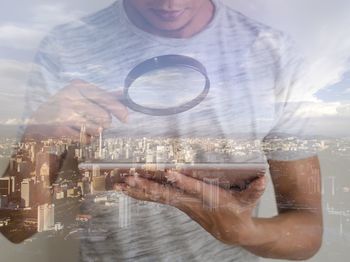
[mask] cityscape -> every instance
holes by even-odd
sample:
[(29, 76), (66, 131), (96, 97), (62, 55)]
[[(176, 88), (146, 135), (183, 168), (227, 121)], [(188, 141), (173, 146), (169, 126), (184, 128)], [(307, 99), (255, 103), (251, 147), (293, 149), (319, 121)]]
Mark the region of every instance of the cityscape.
[[(92, 168), (79, 168), (80, 163), (92, 161), (108, 162), (113, 161), (125, 163), (172, 163), (223, 162), (264, 161), (263, 151), (276, 150), (283, 152), (299, 150), (317, 152), (321, 155), (325, 153), (332, 156), (346, 158), (350, 156), (350, 140), (344, 139), (298, 139), (291, 137), (285, 139), (273, 138), (263, 144), (258, 140), (237, 139), (189, 138), (178, 139), (170, 138), (159, 138), (103, 137), (103, 130), (99, 129), (99, 135), (90, 139), (87, 135), (84, 124), (81, 128), (79, 141), (67, 137), (55, 138), (49, 138), (38, 141), (31, 139), (20, 142), (13, 138), (2, 138), (0, 142), (0, 160), (8, 165), (5, 175), (0, 178), (0, 231), (15, 243), (22, 240), (31, 241), (29, 237), (38, 232), (49, 237), (59, 237), (65, 240), (72, 238), (79, 239), (86, 238), (100, 240), (106, 238), (106, 232), (97, 226), (92, 215), (89, 211), (92, 205), (101, 205), (112, 208), (117, 209), (119, 214), (119, 227), (123, 228), (127, 227), (130, 220), (130, 199), (121, 192), (113, 191), (114, 184), (121, 182), (121, 178), (124, 173), (132, 173), (133, 170), (122, 170), (117, 168), (112, 170), (103, 170), (98, 164), (94, 164)], [(349, 238), (350, 226), (350, 206), (345, 203), (334, 200), (337, 194), (350, 195), (350, 184), (344, 183), (339, 175), (333, 174), (328, 174), (322, 177), (322, 183), (321, 192), (326, 200), (325, 207), (325, 212), (339, 221), (337, 228), (332, 230), (333, 235), (335, 229), (338, 235)], [(311, 192), (318, 190), (320, 181), (314, 181), (311, 177), (306, 188)], [(138, 205), (154, 205), (159, 208), (161, 204), (149, 203), (139, 201)], [(214, 191), (205, 193), (213, 195), (213, 203), (218, 201)], [(102, 193), (106, 191), (112, 191), (109, 196)]]

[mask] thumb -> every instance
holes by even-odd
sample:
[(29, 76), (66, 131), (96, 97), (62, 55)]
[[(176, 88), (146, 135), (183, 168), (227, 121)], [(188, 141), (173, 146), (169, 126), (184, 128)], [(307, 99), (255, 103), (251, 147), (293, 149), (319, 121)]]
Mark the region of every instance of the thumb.
[(266, 187), (266, 183), (267, 183), (265, 175), (264, 175), (257, 178), (251, 182), (250, 183), (246, 189), (238, 193), (240, 202), (248, 205), (250, 204), (254, 204), (260, 199), (264, 192)]
[(119, 91), (109, 92), (94, 85), (90, 83), (80, 81), (82, 82), (77, 86), (80, 94), (91, 102), (99, 106), (110, 113), (122, 122), (126, 124), (128, 117), (128, 110), (119, 100), (121, 96)]

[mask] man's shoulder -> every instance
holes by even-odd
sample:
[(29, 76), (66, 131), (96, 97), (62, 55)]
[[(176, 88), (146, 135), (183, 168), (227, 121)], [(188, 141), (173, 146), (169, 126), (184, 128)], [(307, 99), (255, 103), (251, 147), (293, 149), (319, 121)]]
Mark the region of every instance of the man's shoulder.
[(225, 3), (222, 3), (224, 11), (224, 23), (226, 23), (226, 28), (235, 31), (235, 35), (239, 35), (240, 37), (244, 38), (253, 43), (257, 43), (261, 45), (269, 45), (270, 48), (274, 49), (280, 47), (290, 41), (290, 37), (284, 32), (269, 25), (263, 23), (247, 15), (246, 15)]
[(102, 9), (95, 12), (69, 22), (55, 26), (48, 34), (47, 37), (61, 40), (68, 39), (73, 40), (78, 37), (98, 37), (103, 34), (107, 34), (108, 33), (106, 29), (111, 28), (112, 24), (118, 20), (117, 13), (115, 9), (117, 1)]

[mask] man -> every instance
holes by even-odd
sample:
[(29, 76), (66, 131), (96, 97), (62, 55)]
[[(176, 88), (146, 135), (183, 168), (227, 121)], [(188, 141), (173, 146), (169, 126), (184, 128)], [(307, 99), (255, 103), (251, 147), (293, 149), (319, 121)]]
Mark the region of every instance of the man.
[[(289, 41), (283, 34), (250, 19), (224, 5), (220, 0), (130, 0), (117, 2), (111, 6), (78, 22), (58, 27), (43, 41), (37, 56), (39, 71), (33, 76), (29, 95), (28, 108), (35, 128), (28, 127), (25, 136), (43, 132), (53, 136), (78, 136), (77, 130), (83, 122), (91, 135), (101, 126), (106, 129), (112, 128), (117, 136), (178, 138), (187, 137), (235, 138), (239, 134), (244, 134), (248, 139), (272, 143), (271, 137), (286, 133), (298, 136), (302, 135), (304, 123), (296, 120), (296, 108), (294, 103), (290, 103), (294, 95), (296, 82), (302, 77), (302, 64)], [(108, 245), (86, 241), (82, 243), (82, 259), (130, 259), (143, 261), (156, 260), (206, 260), (255, 261), (257, 256), (284, 259), (307, 259), (314, 255), (321, 245), (322, 233), (322, 219), (320, 194), (308, 192), (306, 186), (310, 178), (318, 180), (320, 175), (317, 156), (300, 151), (281, 152), (273, 146), (266, 154), (273, 182), (279, 211), (277, 216), (265, 219), (253, 217), (253, 211), (266, 186), (265, 178), (260, 178), (250, 183), (247, 188), (240, 192), (217, 188), (221, 205), (217, 208), (209, 211), (202, 206), (206, 199), (204, 192), (212, 186), (177, 172), (167, 172), (166, 177), (172, 184), (165, 187), (156, 181), (141, 177), (128, 177), (122, 191), (136, 199), (170, 204), (181, 211), (168, 207), (159, 213), (152, 205), (143, 208), (129, 227), (120, 229), (116, 224), (109, 228), (113, 233)], [(130, 70), (147, 59), (171, 54), (183, 55), (200, 61), (205, 67), (212, 86), (207, 98), (196, 107), (180, 114), (162, 117), (150, 116), (127, 109), (119, 100), (117, 90), (124, 85), (124, 81)], [(105, 217), (104, 223), (115, 223), (112, 210), (98, 212)], [(247, 156), (243, 161), (252, 162), (260, 157), (251, 159)], [(119, 119), (121, 123), (113, 123), (112, 117)], [(46, 126), (45, 130), (37, 130), (42, 125)], [(183, 190), (179, 196), (178, 189)]]

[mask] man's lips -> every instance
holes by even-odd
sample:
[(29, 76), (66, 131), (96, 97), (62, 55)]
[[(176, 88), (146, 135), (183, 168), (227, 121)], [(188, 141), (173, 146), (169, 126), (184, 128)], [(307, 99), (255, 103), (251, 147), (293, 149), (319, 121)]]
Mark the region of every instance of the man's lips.
[(159, 18), (165, 21), (173, 21), (180, 17), (184, 12), (186, 10), (168, 10), (156, 9), (152, 9), (152, 12)]

